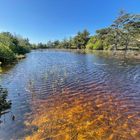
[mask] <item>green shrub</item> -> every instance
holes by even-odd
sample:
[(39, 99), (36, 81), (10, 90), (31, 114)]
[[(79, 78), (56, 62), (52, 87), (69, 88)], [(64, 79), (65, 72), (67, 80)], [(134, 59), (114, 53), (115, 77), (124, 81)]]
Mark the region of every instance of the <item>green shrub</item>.
[(103, 45), (101, 40), (97, 40), (95, 43), (94, 45), (93, 43), (93, 49), (96, 50), (103, 50)]
[(90, 38), (86, 46), (86, 49), (88, 49), (92, 50), (94, 46), (95, 42), (96, 44), (97, 38), (94, 36)]
[(13, 36), (11, 33), (7, 32), (4, 32), (0, 33), (0, 62), (4, 63), (2, 64), (9, 63), (10, 63), (14, 61), (15, 59), (16, 61), (16, 56), (19, 55), (23, 55), (29, 52), (30, 52), (31, 44), (30, 44), (28, 39), (24, 39), (21, 37), (17, 36)]
[(0, 116), (3, 110), (4, 112), (5, 110), (10, 108), (11, 106), (11, 102), (10, 101), (6, 101), (8, 100), (6, 99), (8, 94), (8, 91), (0, 86)]
[(8, 63), (12, 62), (16, 59), (15, 55), (12, 50), (8, 47), (1, 43), (0, 44), (0, 62), (4, 63)]
[(92, 50), (93, 48), (94, 43), (93, 45), (93, 43), (89, 43), (86, 45), (86, 49)]

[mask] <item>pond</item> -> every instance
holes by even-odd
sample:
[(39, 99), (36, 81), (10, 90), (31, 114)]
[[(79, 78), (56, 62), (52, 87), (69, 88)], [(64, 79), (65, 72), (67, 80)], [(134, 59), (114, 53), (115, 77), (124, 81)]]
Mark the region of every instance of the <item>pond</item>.
[[(26, 59), (22, 60), (14, 66), (10, 68), (1, 70), (0, 81), (0, 85), (8, 89), (9, 94), (8, 97), (12, 102), (12, 106), (8, 113), (1, 116), (0, 121), (0, 140), (15, 140), (19, 139), (36, 140), (99, 140), (119, 140), (121, 139), (136, 140), (140, 139), (140, 60), (130, 60), (123, 58), (114, 58), (103, 54), (97, 53), (90, 54), (73, 51), (47, 50), (36, 50), (28, 54)], [(13, 121), (12, 116), (16, 116)]]

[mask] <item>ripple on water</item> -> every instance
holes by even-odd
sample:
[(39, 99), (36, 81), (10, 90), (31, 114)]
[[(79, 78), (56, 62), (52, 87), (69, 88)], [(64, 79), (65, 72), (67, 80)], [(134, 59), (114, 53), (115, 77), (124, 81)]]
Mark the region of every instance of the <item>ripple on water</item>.
[(84, 139), (88, 140), (93, 139), (101, 139), (105, 140), (112, 139), (138, 139), (140, 136), (140, 117), (139, 119), (140, 112), (134, 110), (136, 105), (132, 103), (130, 98), (120, 99), (118, 93), (92, 92), (85, 93), (78, 90), (71, 91), (66, 87), (62, 93), (57, 93), (50, 95), (47, 99), (43, 100), (37, 99), (32, 103), (32, 109), (34, 113), (33, 117), (28, 117), (28, 122), (27, 120), (26, 124), (30, 129), (37, 128), (37, 131), (34, 131), (31, 135), (26, 137), (26, 139), (43, 139), (41, 138), (58, 140), (65, 139), (76, 139), (80, 140)]
[[(1, 82), (9, 91), (9, 97), (12, 101), (13, 105), (10, 113), (0, 118), (4, 121), (0, 128), (0, 139), (6, 140), (11, 138), (16, 139), (31, 139), (35, 140), (42, 139), (67, 140), (71, 139), (76, 140), (92, 140), (96, 139), (107, 140), (118, 140), (122, 139), (127, 140), (140, 139), (140, 91), (139, 93), (140, 85), (140, 63), (132, 62), (128, 62), (124, 60), (106, 58), (94, 55), (66, 52), (55, 51), (51, 50), (51, 51), (34, 51), (29, 54), (27, 58), (22, 61), (10, 70), (1, 75)], [(11, 119), (11, 114), (16, 115), (16, 120), (14, 123)]]

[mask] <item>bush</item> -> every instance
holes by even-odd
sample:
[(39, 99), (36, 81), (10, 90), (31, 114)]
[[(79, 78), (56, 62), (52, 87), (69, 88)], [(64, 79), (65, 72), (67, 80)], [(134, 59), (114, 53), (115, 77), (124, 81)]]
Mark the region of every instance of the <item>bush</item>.
[(6, 99), (8, 94), (8, 91), (0, 86), (0, 116), (3, 110), (4, 112), (5, 110), (10, 108), (11, 106), (11, 102), (10, 101), (6, 101), (8, 100)]
[(90, 38), (86, 46), (86, 49), (91, 49), (92, 50), (96, 41), (97, 40), (95, 36), (94, 36)]
[(95, 43), (94, 45), (93, 43), (93, 49), (96, 50), (103, 50), (103, 45), (101, 40), (97, 40)]
[(89, 43), (86, 45), (86, 49), (92, 50), (93, 48), (93, 43)]
[(4, 33), (0, 33), (0, 62), (4, 63), (4, 64), (6, 63), (10, 63), (14, 61), (15, 59), (16, 61), (16, 56), (19, 55), (23, 55), (29, 52), (30, 52), (31, 44), (30, 44), (28, 39), (24, 39), (20, 37), (16, 36), (13, 36), (11, 33), (7, 32), (2, 32)]
[(91, 49), (96, 50), (103, 50), (104, 49), (102, 41), (95, 36), (91, 37), (86, 46), (86, 49), (90, 49), (93, 50)]
[(16, 59), (15, 55), (10, 48), (1, 43), (0, 44), (0, 62), (5, 63), (9, 63), (15, 60)]
[(95, 36), (94, 36), (92, 37), (91, 37), (86, 46), (86, 49), (101, 50), (105, 49), (104, 48), (102, 41)]

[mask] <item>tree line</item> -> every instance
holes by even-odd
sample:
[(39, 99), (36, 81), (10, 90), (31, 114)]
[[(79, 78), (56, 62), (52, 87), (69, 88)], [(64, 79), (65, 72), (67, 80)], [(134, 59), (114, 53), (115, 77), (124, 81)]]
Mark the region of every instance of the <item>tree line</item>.
[(33, 49), (42, 48), (55, 48), (62, 49), (60, 48), (69, 49), (82, 49), (101, 50), (139, 50), (140, 48), (140, 15), (138, 14), (133, 14), (127, 13), (122, 10), (121, 10), (118, 17), (117, 18), (112, 24), (112, 25), (106, 28), (101, 29), (96, 31), (96, 34), (92, 36), (87, 30), (83, 30), (82, 32), (78, 32), (74, 37), (70, 37), (69, 39), (65, 39), (61, 41), (57, 40), (53, 41), (48, 41), (48, 43), (46, 44), (41, 43), (32, 46)]
[(20, 36), (14, 35), (9, 32), (4, 32), (0, 33), (0, 64), (5, 64), (10, 63), (15, 61), (19, 55), (24, 55), (29, 52), (30, 52), (31, 49), (48, 49), (52, 48), (59, 49), (80, 49), (101, 50), (140, 50), (140, 15), (138, 14), (133, 14), (127, 13), (123, 11), (120, 11), (119, 15), (115, 21), (108, 27), (98, 30), (97, 30), (95, 35), (90, 35), (90, 33), (86, 29), (81, 32), (79, 32), (73, 37), (71, 37), (67, 39), (61, 40), (49, 41), (45, 44), (41, 43), (37, 44), (31, 44), (27, 38), (23, 38)]

